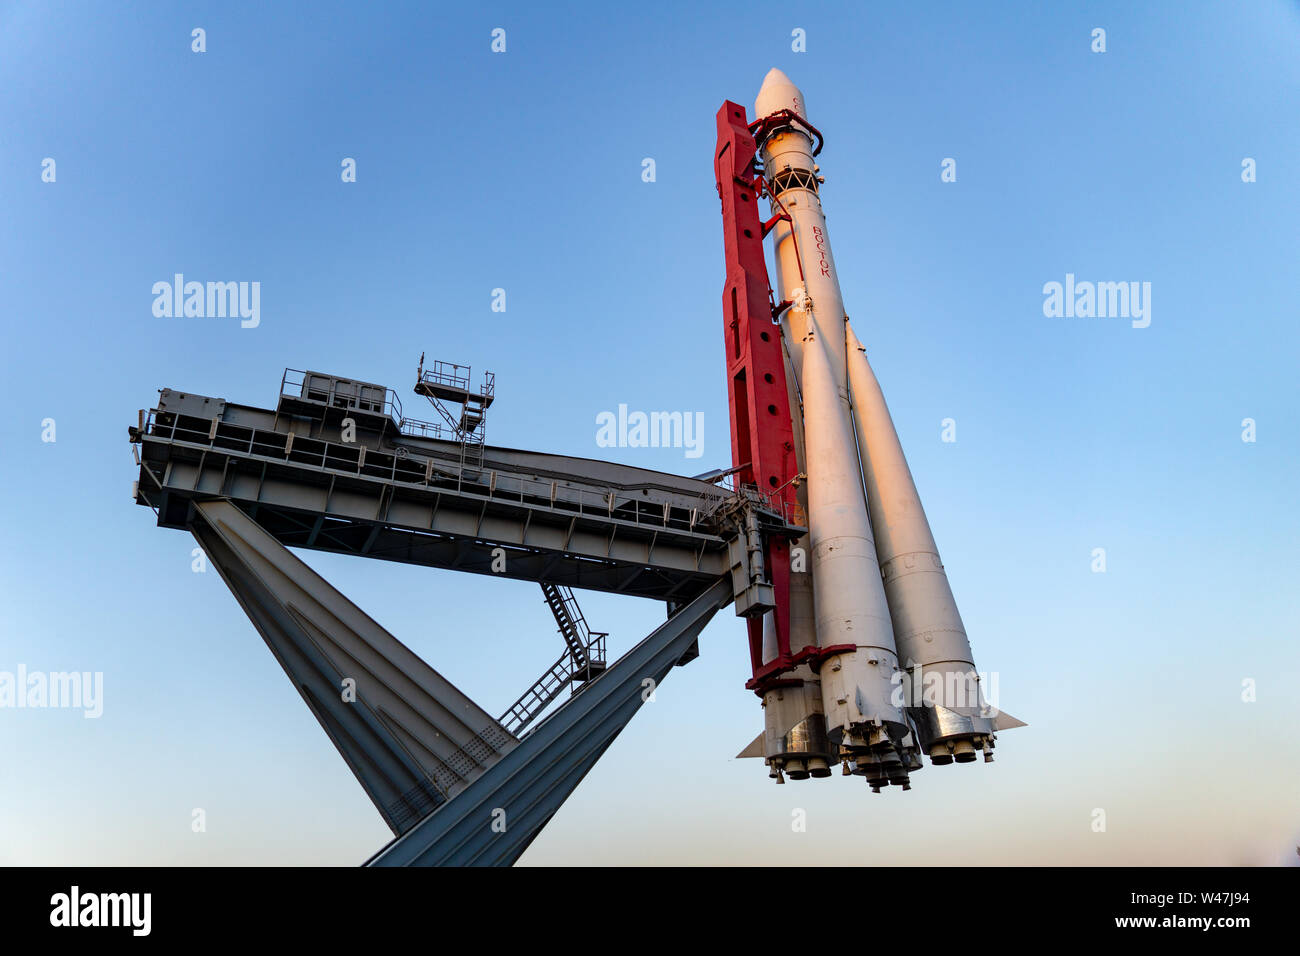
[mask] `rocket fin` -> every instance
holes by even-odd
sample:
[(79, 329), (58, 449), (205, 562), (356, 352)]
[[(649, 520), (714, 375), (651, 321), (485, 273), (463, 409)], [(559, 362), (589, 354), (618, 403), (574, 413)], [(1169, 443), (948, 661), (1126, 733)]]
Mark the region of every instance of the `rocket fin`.
[(1002, 731), (1027, 726), (1029, 724), (1001, 711), (997, 711), (993, 719), (993, 727), (995, 731)]
[(760, 732), (752, 742), (737, 754), (737, 759), (744, 758), (760, 758), (765, 756), (764, 751), (764, 733)]

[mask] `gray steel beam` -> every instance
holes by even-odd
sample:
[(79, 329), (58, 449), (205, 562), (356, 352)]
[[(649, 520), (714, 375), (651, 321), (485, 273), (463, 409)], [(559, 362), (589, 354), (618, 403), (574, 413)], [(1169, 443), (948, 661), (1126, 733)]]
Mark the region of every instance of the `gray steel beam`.
[[(420, 531), (483, 538), (514, 545), (575, 552), (592, 558), (632, 561), (680, 571), (694, 570), (700, 563), (699, 552), (725, 553), (725, 543), (716, 530), (701, 523), (689, 528), (683, 508), (673, 512), (672, 524), (663, 524), (661, 507), (616, 499), (612, 508), (596, 494), (588, 491), (581, 502), (550, 504), (544, 494), (512, 492), (501, 478), (491, 490), (486, 482), (457, 488), (358, 473), (348, 469), (322, 469), (294, 461), (276, 460), (225, 449), (205, 449), (149, 438), (142, 442), (143, 463), (169, 492), (183, 496), (216, 496), (261, 503), (299, 512), (326, 514), (339, 519), (373, 522)], [(727, 498), (721, 496), (707, 503), (720, 508)], [(146, 475), (142, 478), (148, 487), (154, 482)]]
[(194, 501), (189, 528), (394, 833), (404, 833), (435, 807), (457, 795), (518, 744), (516, 739), (465, 695), (301, 561), (229, 500)]
[(536, 727), (511, 751), (462, 792), (371, 858), (368, 866), (509, 865), (515, 862), (641, 706), (647, 678), (657, 687), (686, 652), (713, 614), (732, 600), (731, 582), (724, 577), (668, 620)]
[[(342, 424), (354, 411), (323, 406), (302, 396), (283, 396), (274, 411), (163, 388), (156, 408), (141, 415), (141, 427), (131, 429), (141, 465), (137, 502), (156, 508), (160, 527), (184, 528), (189, 519), (190, 501), (214, 497), (230, 498), (285, 546), (312, 548), (661, 600), (694, 598), (730, 569), (725, 544), (732, 531), (720, 517), (732, 494), (709, 482), (610, 462), (487, 446), (482, 467), (463, 467), (459, 444), (405, 433), (388, 414), (355, 412), (356, 432), (343, 433)], [(491, 559), (498, 547), (508, 554), (505, 569)], [(768, 519), (789, 528), (779, 515)]]
[[(509, 578), (662, 599), (671, 594), (695, 595), (728, 569), (724, 538), (714, 533), (671, 533), (598, 514), (581, 515), (521, 507), (516, 503), (438, 490), (404, 489), (385, 499), (386, 482), (362, 478), (368, 488), (347, 487), (359, 479), (323, 481), (321, 473), (302, 468), (300, 476), (263, 476), (262, 463), (219, 452), (189, 458), (146, 439), (137, 502), (157, 506), (160, 527), (186, 527), (190, 500), (228, 497), (246, 511), (257, 510), (257, 520), (284, 545), (358, 554), (426, 566), (499, 574)], [(493, 549), (502, 547), (509, 557), (505, 568), (493, 568)]]

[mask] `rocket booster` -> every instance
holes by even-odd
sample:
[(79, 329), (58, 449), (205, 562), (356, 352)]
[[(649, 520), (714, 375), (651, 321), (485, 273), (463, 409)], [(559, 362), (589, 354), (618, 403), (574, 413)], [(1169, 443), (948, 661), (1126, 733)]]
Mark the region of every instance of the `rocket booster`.
[(970, 644), (930, 528), (881, 389), (851, 326), (846, 329), (848, 349), (848, 375), (861, 468), (876, 536), (876, 547), (898, 650), (907, 672), (905, 687), (910, 713), (922, 747), (935, 764), (974, 761), (978, 750), (991, 762), (994, 730), (1018, 726), (1021, 722), (995, 711), (983, 697)]
[[(909, 787), (908, 771), (920, 768), (923, 753), (936, 764), (972, 761), (981, 750), (990, 761), (995, 730), (1022, 724), (990, 708), (982, 696), (970, 645), (881, 389), (845, 313), (820, 194), (821, 172), (814, 159), (821, 135), (809, 124), (803, 95), (779, 69), (766, 76), (755, 104), (754, 133), (765, 191), (772, 206), (777, 295), (798, 466), (804, 480), (798, 495), (809, 532), (791, 552), (807, 554), (806, 570), (793, 566), (790, 580), (791, 646), (816, 645), (817, 661), (797, 668), (764, 694), (765, 728), (763, 753), (777, 778), (783, 765), (796, 780), (825, 765), (819, 757), (828, 750), (877, 790), (889, 783)], [(807, 731), (824, 726), (824, 738)], [(745, 754), (756, 755), (757, 740)]]
[[(767, 757), (770, 777), (784, 783), (783, 771), (795, 780), (831, 775), (830, 767), (839, 761), (839, 749), (828, 739), (820, 679), (806, 663), (796, 667), (787, 680), (763, 693), (764, 722), (763, 746), (751, 755)], [(805, 561), (792, 564), (789, 579), (789, 617), (793, 646), (800, 647), (817, 644), (812, 581)], [(789, 353), (783, 355), (788, 404), (792, 411), (792, 436), (798, 474), (806, 473), (806, 458), (802, 416), (798, 413), (799, 399)], [(773, 614), (767, 614), (764, 621), (763, 663), (768, 665), (778, 654)], [(806, 515), (808, 506), (806, 483), (800, 483), (794, 492), (800, 509)], [(794, 543), (795, 554), (807, 555), (810, 547), (806, 533)]]

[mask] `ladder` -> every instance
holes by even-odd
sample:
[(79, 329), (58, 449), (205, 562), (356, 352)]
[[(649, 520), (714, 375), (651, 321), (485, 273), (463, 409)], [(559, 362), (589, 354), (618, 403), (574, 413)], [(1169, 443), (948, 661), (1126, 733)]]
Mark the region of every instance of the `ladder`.
[(482, 387), (476, 392), (471, 385), (471, 367), (435, 359), (432, 369), (425, 369), (423, 353), (417, 371), (416, 393), (425, 396), (439, 413), (460, 446), (460, 463), (462, 476), (466, 468), (482, 469), (484, 461), (485, 429), (486, 414), (495, 397), (495, 375), (485, 371)]
[(555, 618), (566, 647), (562, 656), (508, 708), (498, 722), (515, 737), (542, 713), (566, 688), (592, 680), (606, 669), (605, 644), (606, 632), (591, 632), (570, 588), (542, 583), (544, 597)]

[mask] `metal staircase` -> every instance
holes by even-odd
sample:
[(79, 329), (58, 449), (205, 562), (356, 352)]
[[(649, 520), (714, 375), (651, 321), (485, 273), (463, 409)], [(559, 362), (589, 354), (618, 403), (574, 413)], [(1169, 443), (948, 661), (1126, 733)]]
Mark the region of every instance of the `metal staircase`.
[(605, 643), (608, 633), (590, 630), (570, 588), (541, 583), (544, 597), (553, 614), (566, 645), (566, 652), (506, 710), (498, 723), (516, 736), (568, 687), (591, 680), (606, 670)]

